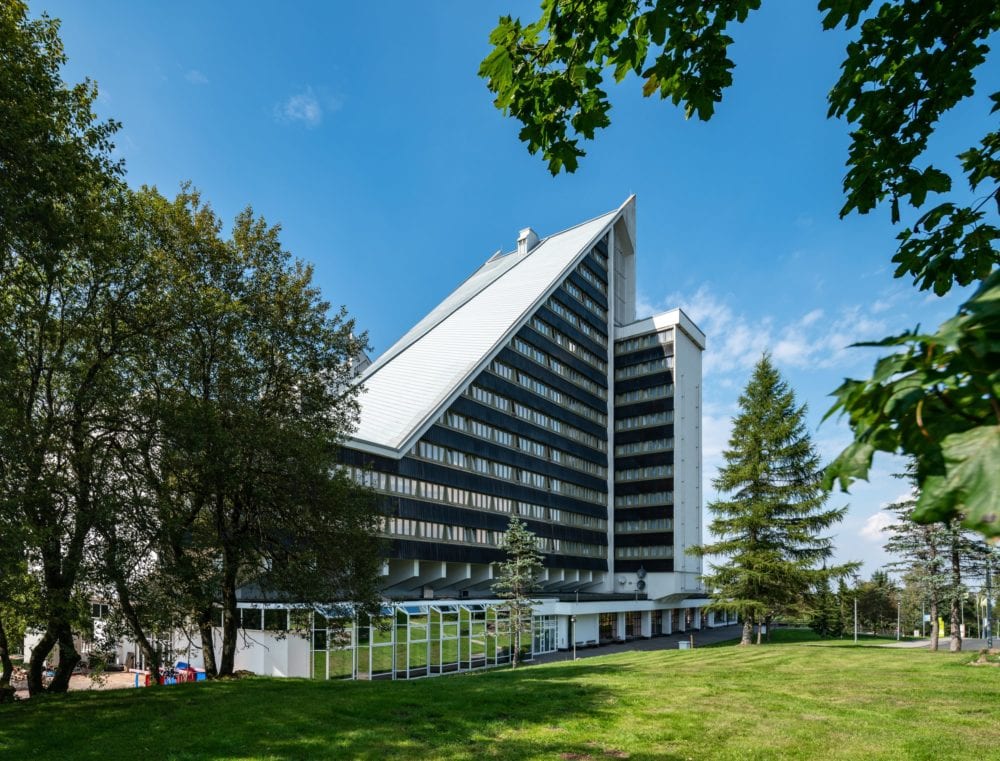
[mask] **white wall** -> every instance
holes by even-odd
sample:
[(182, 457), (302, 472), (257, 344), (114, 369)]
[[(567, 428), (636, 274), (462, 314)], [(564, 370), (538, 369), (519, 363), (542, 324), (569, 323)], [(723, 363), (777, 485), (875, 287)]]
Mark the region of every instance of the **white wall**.
[(702, 572), (702, 559), (685, 553), (687, 548), (702, 543), (702, 351), (684, 331), (685, 318), (683, 314), (675, 331), (675, 374), (674, 524), (674, 573), (678, 575), (676, 591), (695, 591), (700, 589), (699, 577)]

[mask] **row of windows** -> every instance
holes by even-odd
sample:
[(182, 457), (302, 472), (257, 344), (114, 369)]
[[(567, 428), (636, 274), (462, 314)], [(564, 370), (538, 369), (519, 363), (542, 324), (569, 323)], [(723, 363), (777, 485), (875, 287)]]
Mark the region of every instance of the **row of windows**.
[[(429, 539), (495, 547), (502, 547), (505, 532), (497, 530), (463, 527), (440, 523), (403, 518), (394, 517), (386, 519), (384, 526), (384, 533), (394, 537)], [(536, 536), (537, 547), (541, 552), (583, 556), (603, 557), (607, 554), (605, 546)]]
[(617, 341), (615, 345), (615, 354), (618, 355), (639, 351), (648, 348), (672, 343), (672, 330), (667, 330), (655, 333)]
[(599, 290), (600, 290), (603, 295), (607, 296), (607, 285), (603, 280), (586, 266), (581, 265), (577, 270), (580, 275), (592, 285)]
[(582, 304), (603, 322), (607, 322), (607, 310), (602, 307), (573, 283), (568, 280), (563, 283), (563, 289), (575, 299)]
[(646, 388), (623, 392), (615, 395), (615, 401), (616, 405), (620, 405), (665, 398), (673, 396), (674, 388), (673, 384), (664, 384)]
[(513, 382), (532, 392), (603, 426), (607, 423), (606, 415), (568, 395), (555, 389), (525, 373), (515, 370), (509, 366), (498, 361), (491, 362), (490, 370), (501, 377)]
[(555, 359), (518, 337), (514, 337), (511, 345), (514, 350), (542, 366), (567, 379), (576, 385), (603, 399), (607, 399), (607, 391), (585, 375)]
[(450, 465), (506, 481), (513, 481), (534, 488), (571, 496), (602, 505), (606, 501), (603, 493), (538, 473), (474, 455), (470, 455), (421, 440), (415, 448), (414, 453), (417, 457)]
[(672, 518), (656, 518), (654, 519), (646, 519), (619, 521), (615, 523), (615, 532), (620, 534), (650, 532), (653, 531), (672, 531)]
[(642, 441), (619, 445), (616, 445), (614, 451), (616, 456), (627, 456), (648, 453), (668, 451), (673, 449), (674, 441), (672, 438), (662, 438)]
[(575, 356), (594, 367), (603, 373), (607, 372), (607, 364), (604, 359), (586, 349), (570, 338), (537, 317), (533, 317), (530, 324), (535, 330), (544, 335), (561, 347), (565, 349)]
[(631, 481), (652, 479), (669, 477), (673, 476), (673, 465), (658, 465), (654, 466), (619, 470), (615, 470), (615, 477), (616, 481)]
[(500, 395), (476, 385), (472, 385), (467, 393), (472, 399), (493, 407), (509, 414), (512, 412), (518, 417), (535, 425), (563, 435), (568, 438), (600, 451), (606, 451), (607, 442), (524, 405), (510, 400)]
[(673, 558), (673, 546), (630, 546), (628, 547), (615, 547), (615, 559), (621, 559), (658, 558)]
[[(607, 256), (595, 247), (591, 251), (589, 255), (590, 259), (597, 263), (603, 270), (607, 271), (608, 266), (607, 263)], [(604, 239), (605, 245), (607, 242), (607, 238), (606, 235)]]
[(554, 508), (518, 501), (517, 514), (523, 517), (554, 523), (583, 527), (602, 531), (607, 529), (607, 520), (593, 516), (567, 512)]
[(547, 307), (553, 312), (558, 315), (578, 329), (590, 338), (606, 348), (607, 340), (606, 336), (591, 325), (588, 321), (580, 319), (573, 311), (567, 308), (560, 302), (551, 297), (547, 302)]
[(402, 496), (410, 496), (462, 507), (467, 507), (507, 514), (515, 514), (569, 526), (606, 530), (607, 524), (605, 519), (538, 505), (522, 501), (428, 482), (355, 467), (348, 467), (347, 471), (357, 483), (379, 491)]
[(620, 380), (638, 377), (664, 371), (672, 368), (674, 364), (674, 358), (671, 356), (662, 358), (617, 369), (615, 373), (615, 379)]
[(470, 433), (479, 438), (495, 442), (501, 445), (522, 451), (533, 456), (575, 469), (602, 478), (606, 477), (607, 471), (604, 466), (583, 459), (571, 454), (526, 437), (515, 435), (509, 432), (453, 412), (447, 412), (439, 421), (442, 425), (464, 432)]
[(615, 421), (615, 431), (624, 431), (653, 426), (668, 424), (672, 423), (674, 418), (674, 414), (672, 410), (665, 411), (620, 419)]
[(491, 546), (500, 546), (504, 535), (503, 531), (456, 526), (435, 522), (395, 517), (384, 519), (383, 532), (391, 536), (419, 538), (458, 542)]
[(658, 506), (665, 506), (673, 504), (673, 493), (668, 491), (626, 495), (615, 495), (615, 507), (635, 507)]

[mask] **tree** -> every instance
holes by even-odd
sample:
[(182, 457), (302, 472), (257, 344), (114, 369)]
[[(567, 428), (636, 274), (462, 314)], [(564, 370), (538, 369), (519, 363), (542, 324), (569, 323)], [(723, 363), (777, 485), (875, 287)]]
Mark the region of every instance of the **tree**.
[[(944, 524), (916, 524), (910, 519), (918, 503), (916, 491), (908, 497), (893, 504), (886, 508), (895, 513), (898, 520), (889, 526), (889, 538), (885, 546), (886, 551), (901, 558), (889, 565), (902, 571), (909, 585), (916, 587), (929, 604), (932, 623), (932, 649), (937, 649), (939, 637), (944, 635), (938, 628), (939, 612), (942, 603), (949, 603), (950, 651), (961, 651), (960, 612), (968, 591), (964, 579), (981, 574), (988, 551), (986, 544), (963, 528), (956, 519)], [(912, 480), (912, 467), (909, 474)]]
[(532, 613), (534, 602), (529, 596), (538, 589), (537, 578), (542, 569), (542, 558), (538, 550), (537, 538), (528, 528), (526, 523), (512, 515), (503, 542), (503, 547), (508, 558), (499, 564), (499, 575), (492, 587), (494, 593), (506, 601), (502, 607), (508, 611), (511, 630), (511, 667), (516, 669), (519, 659), (523, 632), (531, 632)]
[(857, 581), (853, 590), (858, 602), (858, 613), (860, 626), (876, 635), (880, 633), (888, 633), (894, 630), (897, 614), (898, 590), (884, 570), (876, 570), (868, 581)]
[(826, 579), (839, 577), (851, 570), (851, 565), (820, 567), (832, 554), (832, 540), (820, 534), (843, 518), (846, 508), (825, 509), (826, 494), (820, 489), (820, 464), (804, 424), (805, 406), (797, 407), (793, 392), (766, 355), (756, 364), (751, 378), (739, 400), (740, 412), (734, 419), (728, 448), (723, 454), (725, 462), (712, 484), (730, 497), (706, 505), (714, 517), (709, 527), (715, 541), (693, 549), (698, 555), (723, 556), (728, 562), (713, 566), (703, 579), (713, 598), (712, 608), (736, 611), (745, 621), (741, 644), (749, 646), (754, 625), (767, 624), (775, 617), (807, 608), (808, 591)]
[[(122, 470), (136, 474), (153, 516), (145, 539), (157, 552), (156, 576), (177, 591), (179, 612), (197, 622), (209, 669), (222, 677), (233, 672), (239, 622), (237, 587), (248, 582), (302, 599), (349, 601), (368, 611), (376, 606), (378, 570), (378, 515), (372, 495), (340, 474), (336, 458), (340, 442), (356, 423), (358, 387), (351, 383), (353, 361), (366, 344), (343, 309), (332, 314), (312, 283), (312, 269), (280, 247), (279, 230), (247, 209), (236, 218), (230, 238), (223, 240), (219, 220), (195, 191), (186, 188), (172, 202), (145, 188), (137, 198), (161, 278), (147, 295), (161, 327), (137, 362), (140, 443), (130, 449)], [(223, 612), (222, 653), (217, 659), (210, 632), (218, 604)], [(103, 533), (109, 553), (135, 546), (135, 538), (121, 542), (113, 525)], [(123, 574), (116, 593), (125, 610), (130, 585)], [(108, 567), (120, 569), (127, 552)]]
[[(979, 290), (937, 334), (905, 333), (875, 345), (904, 348), (877, 363), (871, 380), (849, 380), (838, 390), (834, 410), (846, 414), (856, 440), (829, 467), (826, 486), (838, 481), (845, 490), (854, 479), (866, 477), (876, 450), (915, 457), (922, 500), (912, 517), (922, 523), (960, 518), (966, 526), (989, 536), (1000, 536), (1000, 514), (992, 497), (1000, 488), (1000, 393), (1000, 275), (997, 271), (1000, 230), (993, 208), (1000, 209), (1000, 131), (987, 129), (979, 143), (958, 153), (968, 193), (955, 189), (952, 176), (925, 161), (926, 148), (942, 115), (975, 93), (975, 72), (987, 62), (990, 38), (1000, 27), (1000, 8), (994, 0), (945, 3), (932, 0), (840, 0), (818, 0), (825, 29), (857, 30), (848, 46), (841, 76), (829, 93), (829, 116), (845, 119), (852, 127), (841, 215), (867, 213), (888, 202), (892, 224), (905, 223), (894, 258), (897, 277), (912, 276), (916, 285), (942, 295), (954, 285), (981, 283)], [(494, 48), (479, 68), (500, 109), (522, 122), (520, 136), (533, 154), (541, 151), (552, 173), (575, 171), (584, 152), (578, 144), (609, 124), (610, 103), (602, 85), (608, 70), (619, 83), (631, 73), (641, 77), (643, 95), (657, 94), (683, 106), (686, 115), (708, 120), (733, 78), (727, 29), (761, 6), (759, 0), (692, 0), (682, 3), (630, 0), (577, 3), (570, 0), (543, 0), (541, 17), (530, 25), (504, 16), (489, 37)], [(992, 93), (993, 113), (1000, 109), (1000, 93)], [(945, 198), (924, 211), (929, 196)]]
[(839, 604), (835, 595), (831, 592), (828, 578), (822, 578), (817, 585), (816, 592), (812, 599), (812, 612), (809, 622), (810, 628), (821, 637), (840, 637), (843, 631), (843, 622), (840, 616)]
[(64, 691), (78, 657), (72, 641), (72, 623), (76, 618), (78, 582), (86, 570), (85, 546), (95, 517), (103, 506), (95, 496), (115, 419), (110, 401), (126, 397), (112, 365), (133, 339), (132, 321), (137, 280), (135, 260), (115, 221), (115, 209), (121, 197), (120, 166), (110, 158), (116, 123), (97, 121), (91, 108), (98, 92), (90, 82), (68, 86), (59, 75), (65, 60), (56, 22), (44, 17), (29, 21), (25, 4), (8, 0), (0, 4), (0, 233), (0, 369), (0, 524), (7, 540), (24, 550), (5, 554), (12, 566), (0, 568), (0, 576), (26, 579), (17, 569), (25, 562), (38, 581), (37, 595), (18, 595), (38, 601), (36, 624), (43, 630), (41, 641), (30, 656), (29, 689), (33, 695), (42, 690), (42, 666), (53, 645), (59, 645), (59, 665), (49, 690)]

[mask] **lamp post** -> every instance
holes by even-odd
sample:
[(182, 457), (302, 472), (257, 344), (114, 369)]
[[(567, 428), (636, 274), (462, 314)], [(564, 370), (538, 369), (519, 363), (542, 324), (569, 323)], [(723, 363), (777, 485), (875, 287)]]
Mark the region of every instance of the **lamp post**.
[(985, 613), (986, 641), (987, 648), (993, 648), (992, 617), (992, 612), (991, 608), (992, 602), (992, 581), (991, 577), (992, 563), (992, 554), (987, 561), (986, 576), (986, 609)]
[(573, 661), (577, 660), (576, 647), (577, 649), (576, 636), (576, 617), (577, 616), (573, 615), (569, 618), (572, 625), (572, 629), (573, 655)]
[(901, 591), (896, 599), (896, 641), (899, 642), (903, 635), (903, 594)]
[(857, 644), (858, 640), (858, 589), (859, 577), (856, 573), (853, 577), (855, 586), (854, 589), (854, 643)]

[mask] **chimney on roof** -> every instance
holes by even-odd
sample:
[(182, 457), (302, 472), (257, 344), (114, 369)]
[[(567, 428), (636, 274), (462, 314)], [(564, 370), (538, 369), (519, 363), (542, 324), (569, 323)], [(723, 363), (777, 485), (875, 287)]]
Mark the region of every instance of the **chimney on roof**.
[(517, 250), (518, 254), (524, 254), (530, 252), (539, 242), (539, 237), (530, 226), (519, 231), (517, 242)]

